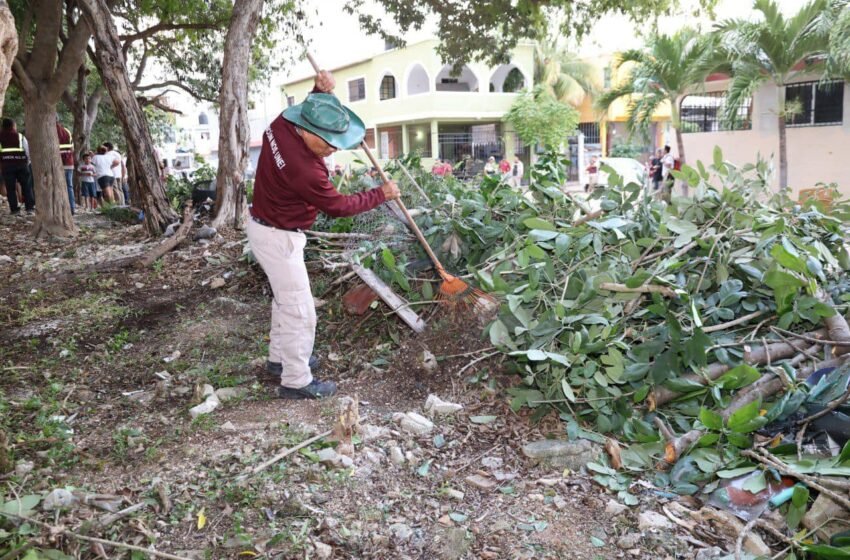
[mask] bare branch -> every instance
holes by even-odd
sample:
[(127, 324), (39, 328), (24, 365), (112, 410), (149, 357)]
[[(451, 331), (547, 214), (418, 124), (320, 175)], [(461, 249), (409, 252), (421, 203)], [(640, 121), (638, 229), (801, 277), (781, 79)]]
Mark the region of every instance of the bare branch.
[(137, 88), (141, 82), (145, 68), (146, 68), (149, 52), (147, 43), (144, 43), (144, 47), (142, 56), (140, 60), (137, 68), (135, 77), (130, 84), (134, 87), (132, 88)]
[(35, 84), (21, 61), (16, 58), (13, 62), (13, 74), (16, 80), (16, 82), (23, 92), (31, 95), (36, 89)]
[(204, 23), (159, 23), (136, 33), (127, 35), (123, 35), (119, 37), (124, 44), (126, 46), (133, 42), (140, 40), (149, 38), (163, 31), (188, 30), (211, 30), (221, 28), (227, 24), (228, 20), (216, 20), (216, 21)]
[(37, 16), (35, 34), (31, 53), (27, 64), (30, 75), (36, 81), (48, 80), (52, 76), (56, 63), (57, 52), (56, 45), (62, 26), (62, 16), (63, 4), (44, 0), (36, 0), (31, 3)]
[(55, 72), (48, 87), (47, 95), (49, 99), (59, 99), (67, 86), (76, 74), (85, 59), (87, 45), (91, 36), (91, 32), (88, 23), (81, 17), (70, 33), (67, 41), (61, 51)]
[(168, 80), (162, 82), (135, 87), (134, 90), (138, 92), (148, 91), (154, 89), (164, 88), (170, 86), (176, 87), (181, 89), (188, 93), (196, 99), (214, 103), (218, 101), (214, 98), (205, 96), (194, 90), (189, 86), (177, 80)]

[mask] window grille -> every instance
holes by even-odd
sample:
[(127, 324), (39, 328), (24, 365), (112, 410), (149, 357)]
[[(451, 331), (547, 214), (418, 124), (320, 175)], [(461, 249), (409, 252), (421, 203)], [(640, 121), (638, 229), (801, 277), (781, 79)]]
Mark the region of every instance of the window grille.
[(752, 98), (747, 98), (735, 108), (735, 119), (732, 123), (725, 121), (726, 103), (726, 92), (704, 92), (683, 97), (680, 108), (680, 118), (682, 125), (682, 132), (692, 133), (737, 130), (750, 130), (752, 126)]
[(365, 99), (365, 79), (363, 78), (348, 81), (349, 102), (353, 102)]
[(396, 87), (395, 78), (391, 75), (387, 75), (382, 78), (380, 89), (380, 100), (392, 99), (396, 97)]
[(843, 111), (844, 81), (821, 82), (813, 81), (793, 84), (785, 86), (786, 125), (792, 127), (839, 125), (843, 123)]
[(585, 144), (600, 144), (600, 128), (598, 123), (594, 122), (587, 122), (585, 123), (580, 123), (578, 126), (579, 131), (583, 134), (585, 138), (584, 140)]

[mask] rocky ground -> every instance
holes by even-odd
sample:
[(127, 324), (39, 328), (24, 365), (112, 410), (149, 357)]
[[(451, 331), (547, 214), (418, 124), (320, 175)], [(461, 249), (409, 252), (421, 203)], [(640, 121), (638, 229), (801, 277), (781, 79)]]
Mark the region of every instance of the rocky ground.
[[(584, 465), (601, 454), (601, 448), (584, 440), (565, 442), (564, 427), (556, 417), (533, 422), (528, 410), (512, 411), (506, 390), (518, 377), (505, 374), (475, 325), (439, 312), (431, 317), (428, 333), (415, 337), (380, 305), (361, 318), (345, 314), (339, 300), (350, 284), (332, 286), (336, 276), (314, 275), (314, 292), (321, 300), (317, 349), (323, 376), (338, 382), (341, 396), (327, 401), (295, 402), (272, 399), (274, 382), (262, 378), (270, 297), (262, 272), (242, 258), (243, 242), (239, 235), (189, 241), (147, 269), (110, 266), (151, 248), (140, 227), (114, 222), (99, 214), (78, 215), (80, 235), (71, 241), (36, 243), (29, 236), (30, 219), (0, 216), (0, 269), (6, 281), (0, 290), (0, 426), (8, 436), (2, 454), (11, 472), (0, 474), (5, 501), (34, 495), (40, 503), (25, 514), (55, 527), (190, 558), (672, 558), (714, 558), (711, 535), (692, 536), (686, 512), (665, 507), (669, 496), (645, 483), (632, 489), (642, 503), (629, 509), (594, 482)], [(0, 532), (0, 547), (56, 548), (80, 557), (126, 557), (126, 551), (28, 524)], [(359, 420), (350, 451), (324, 437), (253, 475), (252, 470), (274, 455), (335, 427), (344, 411)], [(204, 399), (218, 402), (208, 414), (189, 414)]]

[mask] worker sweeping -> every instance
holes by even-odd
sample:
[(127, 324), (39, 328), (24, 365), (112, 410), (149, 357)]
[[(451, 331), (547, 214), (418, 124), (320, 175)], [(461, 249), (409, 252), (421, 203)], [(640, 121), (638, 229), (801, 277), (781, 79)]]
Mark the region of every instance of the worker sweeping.
[(273, 293), (269, 350), (265, 372), (280, 379), (277, 396), (288, 399), (307, 399), (329, 397), (337, 391), (334, 382), (315, 379), (313, 370), (318, 363), (312, 355), (315, 336), (316, 314), (304, 257), (306, 238), (304, 231), (312, 227), (319, 210), (333, 217), (352, 216), (375, 208), (386, 201), (396, 199), (401, 195), (395, 182), (387, 181), (377, 188), (350, 195), (339, 194), (330, 181), (324, 158), (341, 149), (350, 149), (360, 144), (366, 134), (363, 121), (331, 94), (335, 82), (330, 72), (322, 71), (316, 76), (314, 89), (302, 103), (289, 107), (265, 130), (255, 181), (251, 219), (247, 225), (247, 233), (252, 252), (268, 277)]

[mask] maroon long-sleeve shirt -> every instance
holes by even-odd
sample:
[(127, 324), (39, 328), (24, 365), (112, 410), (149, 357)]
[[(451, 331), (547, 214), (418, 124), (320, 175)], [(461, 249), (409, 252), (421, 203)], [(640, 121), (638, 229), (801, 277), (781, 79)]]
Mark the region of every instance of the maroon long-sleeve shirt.
[(350, 195), (344, 195), (338, 192), (330, 181), (324, 161), (310, 150), (298, 133), (294, 125), (279, 115), (264, 132), (263, 144), (258, 162), (254, 188), (252, 215), (279, 228), (290, 229), (309, 229), (314, 222), (319, 210), (333, 217), (351, 216), (373, 209), (386, 201), (382, 189), (378, 188)]

